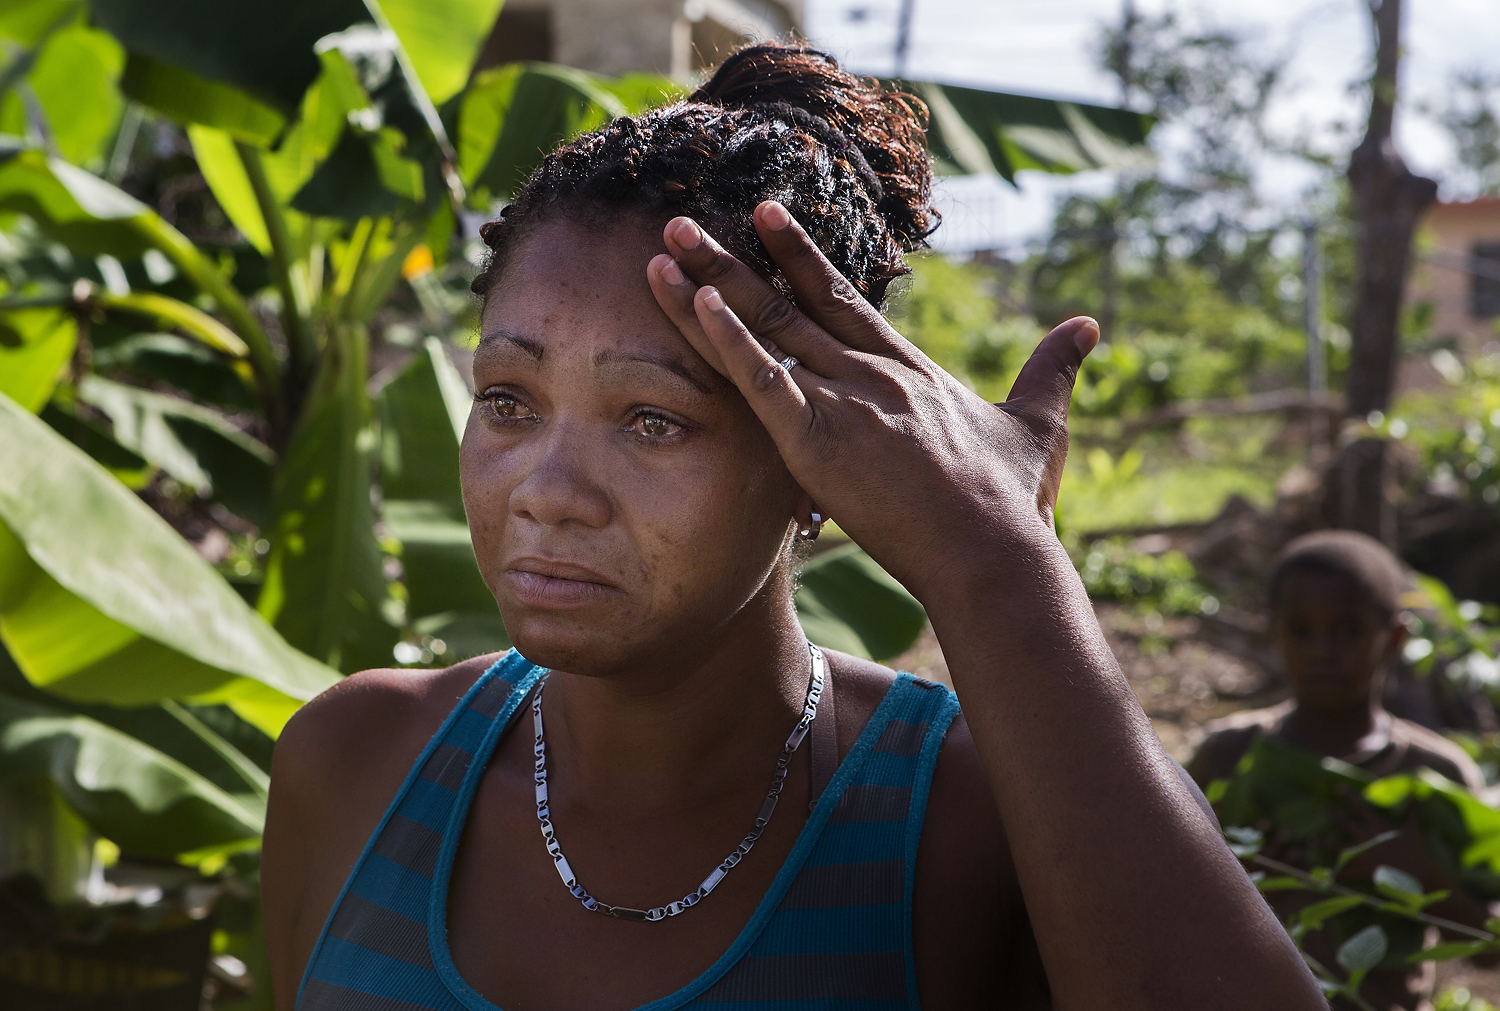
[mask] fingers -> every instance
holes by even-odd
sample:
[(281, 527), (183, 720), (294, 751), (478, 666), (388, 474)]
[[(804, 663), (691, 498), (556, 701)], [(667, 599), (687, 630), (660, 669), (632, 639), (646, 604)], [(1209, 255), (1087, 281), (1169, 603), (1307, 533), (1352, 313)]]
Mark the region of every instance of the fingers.
[(1079, 316), (1062, 323), (1043, 338), (1017, 377), (1006, 403), (1014, 413), (1033, 414), (1052, 421), (1065, 421), (1077, 373), (1083, 360), (1099, 342), (1099, 326), (1091, 317)]
[[(725, 374), (738, 387), (787, 460), (795, 455), (799, 440), (809, 428), (811, 409), (792, 373), (782, 367), (755, 338), (727, 305), (717, 288), (706, 286), (698, 289), (693, 303), (702, 330), (725, 366)], [(800, 366), (796, 371), (811, 377)]]
[(698, 354), (723, 376), (730, 378), (727, 368), (717, 349), (703, 331), (694, 304), (698, 286), (685, 276), (671, 256), (662, 253), (651, 260), (647, 268), (648, 281), (660, 307)]
[(663, 233), (669, 250), (683, 270), (696, 283), (717, 288), (728, 305), (751, 332), (804, 361), (820, 374), (831, 375), (838, 370), (838, 360), (846, 354), (845, 348), (748, 266), (726, 251), (691, 218), (679, 217), (669, 222)]
[(799, 304), (807, 315), (840, 341), (859, 350), (912, 362), (920, 353), (893, 329), (884, 318), (832, 264), (782, 204), (766, 200), (755, 209), (754, 218), (757, 233), (790, 285)]

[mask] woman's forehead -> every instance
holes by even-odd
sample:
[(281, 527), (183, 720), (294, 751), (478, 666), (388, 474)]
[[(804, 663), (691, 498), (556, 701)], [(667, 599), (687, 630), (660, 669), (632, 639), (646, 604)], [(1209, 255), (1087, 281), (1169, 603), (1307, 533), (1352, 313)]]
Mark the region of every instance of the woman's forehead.
[(542, 362), (548, 357), (585, 359), (592, 368), (654, 364), (672, 371), (706, 392), (719, 387), (723, 381), (701, 357), (661, 309), (647, 281), (646, 268), (651, 258), (665, 251), (658, 225), (630, 217), (598, 228), (564, 218), (542, 224), (520, 244), (488, 296), (481, 322), (480, 354), (495, 355), (523, 354)]

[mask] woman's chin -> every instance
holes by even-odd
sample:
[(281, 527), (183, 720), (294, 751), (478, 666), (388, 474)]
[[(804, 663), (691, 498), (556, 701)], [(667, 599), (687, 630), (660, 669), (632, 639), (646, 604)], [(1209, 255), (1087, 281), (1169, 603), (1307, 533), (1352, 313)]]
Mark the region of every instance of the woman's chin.
[(502, 611), (504, 623), (513, 645), (529, 661), (539, 666), (581, 673), (615, 666), (624, 651), (625, 638), (620, 629), (603, 614), (589, 615), (592, 609), (586, 608), (557, 612), (517, 608), (514, 613)]

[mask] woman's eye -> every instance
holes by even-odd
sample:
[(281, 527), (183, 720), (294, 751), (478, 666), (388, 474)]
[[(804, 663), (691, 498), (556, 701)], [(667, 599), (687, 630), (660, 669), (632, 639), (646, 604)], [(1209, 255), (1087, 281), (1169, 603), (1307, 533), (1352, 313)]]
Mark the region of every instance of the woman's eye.
[(661, 415), (647, 412), (643, 412), (635, 417), (629, 427), (629, 431), (650, 439), (658, 440), (670, 437), (682, 430), (682, 426), (675, 422)]
[(485, 396), (489, 409), (495, 417), (503, 421), (528, 420), (535, 417), (534, 413), (514, 397), (503, 393), (494, 393)]

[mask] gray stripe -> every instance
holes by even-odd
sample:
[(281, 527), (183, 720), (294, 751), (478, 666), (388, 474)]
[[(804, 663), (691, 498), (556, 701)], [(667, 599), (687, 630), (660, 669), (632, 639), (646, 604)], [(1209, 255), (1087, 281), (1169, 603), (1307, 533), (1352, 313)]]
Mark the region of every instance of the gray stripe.
[(425, 925), (362, 898), (352, 892), (346, 894), (330, 926), (330, 934), (339, 939), (359, 945), (374, 952), (424, 968), (433, 969)]
[(854, 785), (847, 788), (830, 817), (830, 824), (865, 822), (891, 822), (906, 820), (911, 792), (911, 787), (887, 787), (871, 785)]
[(905, 960), (903, 951), (885, 952), (793, 954), (743, 958), (693, 1003), (711, 1003), (737, 1001), (885, 1000), (905, 1002), (906, 997)]
[(914, 756), (920, 753), (929, 726), (928, 722), (912, 723), (907, 721), (892, 719), (888, 723), (874, 747), (875, 751), (888, 753), (904, 757)]
[(494, 720), (501, 710), (514, 688), (512, 684), (501, 676), (495, 676), (478, 694), (468, 708), (490, 720)]
[(853, 863), (803, 868), (798, 874), (779, 907), (785, 909), (848, 907), (887, 904), (901, 901), (904, 896), (904, 862), (897, 860)]
[(938, 683), (918, 677), (913, 677), (912, 682), (913, 686), (924, 691), (928, 691), (941, 687)]
[(436, 861), (443, 837), (426, 826), (396, 813), (391, 819), (374, 847), (375, 852), (417, 873), (430, 878), (434, 875)]
[(435, 750), (423, 768), (419, 777), (457, 793), (473, 756), (469, 751), (451, 745), (441, 744)]
[(314, 979), (308, 979), (296, 1011), (435, 1011), (425, 1005), (419, 1005), (370, 994)]

